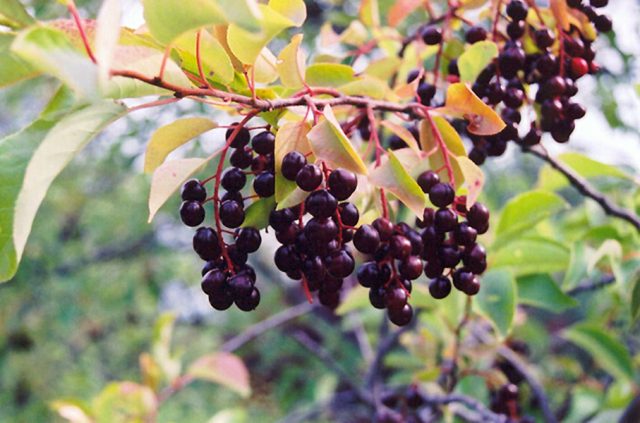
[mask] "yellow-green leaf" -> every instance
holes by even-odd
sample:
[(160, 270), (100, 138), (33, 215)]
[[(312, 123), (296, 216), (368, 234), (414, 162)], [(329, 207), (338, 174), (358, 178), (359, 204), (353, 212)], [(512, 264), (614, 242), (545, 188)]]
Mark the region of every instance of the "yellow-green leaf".
[(476, 303), (481, 313), (490, 319), (498, 331), (502, 338), (506, 337), (510, 332), (515, 312), (517, 300), (517, 289), (516, 284), (512, 275), (509, 271), (503, 270), (493, 270), (486, 273), (481, 279), (481, 288)]
[(23, 5), (17, 0), (2, 0), (0, 10), (0, 24), (14, 28), (21, 28), (32, 24), (34, 20), (26, 11)]
[(217, 383), (238, 393), (245, 398), (249, 396), (251, 392), (249, 373), (242, 360), (237, 356), (233, 354), (224, 352), (217, 352), (200, 357), (190, 365), (187, 374), (195, 378)]
[(375, 99), (384, 99), (388, 90), (385, 82), (374, 77), (366, 75), (358, 79), (338, 87), (338, 90), (345, 95), (367, 97)]
[(491, 135), (500, 132), (506, 125), (497, 113), (476, 96), (466, 84), (462, 83), (454, 83), (449, 86), (447, 90), (445, 106), (436, 110), (453, 117), (464, 118), (468, 121), (468, 131), (477, 135)]
[(485, 40), (473, 44), (467, 47), (464, 52), (458, 57), (458, 65), (460, 76), (460, 81), (472, 83), (475, 82), (477, 77), (483, 69), (493, 61), (498, 55), (498, 48), (494, 42)]
[(457, 156), (452, 159), (457, 165), (462, 173), (467, 190), (466, 199), (466, 204), (467, 208), (471, 208), (478, 198), (483, 188), (485, 180), (485, 176), (482, 170), (472, 161), (466, 156)]
[[(230, 83), (234, 78), (234, 69), (230, 58), (222, 44), (206, 30), (201, 30), (200, 35), (200, 59), (204, 75), (214, 81), (218, 79), (224, 83)], [(178, 54), (184, 59), (183, 67), (189, 70), (194, 74), (198, 74), (196, 55), (196, 48), (197, 32), (189, 32), (177, 38), (174, 44), (178, 50)]]
[(153, 172), (157, 167), (161, 165), (169, 154), (177, 148), (201, 134), (217, 127), (216, 123), (206, 118), (196, 117), (179, 119), (156, 130), (146, 147), (144, 170), (147, 173)]
[(283, 85), (292, 88), (298, 88), (304, 86), (305, 64), (305, 59), (304, 52), (299, 48), (303, 38), (303, 34), (297, 34), (292, 37), (291, 42), (282, 50), (278, 56), (277, 68), (280, 79)]
[(393, 133), (402, 139), (408, 146), (410, 148), (416, 152), (420, 152), (420, 147), (417, 141), (413, 135), (409, 130), (402, 126), (388, 120), (381, 121), (381, 125), (387, 128)]
[(307, 67), (305, 77), (305, 79), (310, 86), (329, 87), (338, 87), (354, 81), (356, 80), (353, 67), (336, 63), (316, 63)]

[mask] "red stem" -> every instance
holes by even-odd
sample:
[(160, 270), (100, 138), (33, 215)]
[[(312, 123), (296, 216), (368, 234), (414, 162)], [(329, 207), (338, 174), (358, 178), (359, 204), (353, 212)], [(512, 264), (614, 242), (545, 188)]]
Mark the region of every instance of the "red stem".
[(495, 41), (497, 36), (497, 29), (499, 21), (500, 15), (501, 17), (500, 11), (502, 6), (503, 0), (498, 0), (498, 2), (496, 6), (496, 11), (494, 21), (492, 27), (492, 40)]
[(93, 53), (89, 43), (85, 32), (77, 9), (73, 0), (68, 0), (67, 7), (73, 18), (78, 30), (85, 49), (89, 57), (93, 63), (97, 63), (96, 59)]
[(454, 174), (449, 155), (449, 151), (441, 136), (441, 135), (435, 124), (432, 117), (431, 117), (430, 113), (426, 112), (425, 117), (429, 122), (431, 126), (433, 134), (435, 138), (443, 157), (444, 164), (447, 170), (449, 181), (454, 188), (455, 184)]

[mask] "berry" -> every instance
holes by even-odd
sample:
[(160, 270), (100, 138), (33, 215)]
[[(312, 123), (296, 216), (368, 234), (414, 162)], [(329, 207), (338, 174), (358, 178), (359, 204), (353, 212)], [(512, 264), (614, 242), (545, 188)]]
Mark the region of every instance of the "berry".
[(356, 249), (361, 252), (367, 254), (373, 254), (377, 249), (380, 244), (380, 236), (378, 231), (371, 225), (366, 224), (359, 227), (356, 231), (354, 235), (353, 242)]
[(201, 283), (201, 288), (204, 293), (211, 295), (225, 288), (227, 282), (227, 278), (223, 271), (218, 269), (214, 269), (207, 272), (203, 277)]
[(392, 222), (385, 218), (381, 217), (376, 219), (372, 222), (372, 226), (378, 231), (379, 237), (381, 241), (388, 241), (393, 233), (394, 226)]
[(506, 10), (507, 15), (514, 20), (518, 21), (526, 19), (528, 12), (528, 7), (523, 1), (519, 0), (512, 0), (507, 7)]
[(610, 32), (612, 29), (612, 22), (610, 18), (604, 15), (597, 15), (593, 21), (593, 22), (596, 28), (599, 32)]
[[(413, 310), (410, 304), (405, 304), (403, 307), (398, 309), (394, 308), (388, 310), (388, 316), (391, 322), (398, 326), (405, 326), (412, 320), (413, 314)], [(396, 421), (403, 421), (401, 419)]]
[(298, 173), (307, 163), (306, 157), (301, 153), (296, 151), (292, 151), (285, 155), (282, 161), (281, 171), (283, 176), (288, 180), (295, 181)]
[(181, 189), (181, 196), (182, 200), (187, 201), (192, 201), (203, 202), (206, 198), (206, 190), (199, 180), (195, 179), (191, 179), (184, 183)]
[(430, 105), (431, 101), (434, 97), (436, 93), (436, 89), (435, 86), (429, 83), (423, 82), (418, 87), (416, 92), (420, 100), (420, 103), (424, 105)]
[(244, 221), (245, 215), (244, 211), (241, 205), (235, 201), (227, 200), (222, 203), (219, 210), (219, 214), (221, 221), (226, 227), (231, 228), (236, 228), (240, 226)]
[(233, 303), (233, 298), (230, 293), (226, 290), (216, 290), (215, 292), (209, 295), (209, 302), (211, 306), (215, 309), (220, 311), (228, 309)]
[(438, 299), (442, 299), (448, 296), (451, 291), (451, 283), (448, 278), (441, 276), (432, 280), (429, 285), (429, 291), (433, 298)]
[(570, 66), (571, 75), (576, 79), (580, 78), (589, 72), (589, 64), (584, 58), (580, 57), (575, 57), (571, 59)]
[(369, 294), (369, 298), (370, 302), (374, 308), (381, 309), (386, 308), (385, 302), (385, 298), (386, 290), (381, 287), (370, 289)]
[(271, 197), (275, 192), (275, 178), (273, 173), (266, 171), (256, 176), (253, 183), (253, 188), (256, 193), (259, 197), (264, 198)]
[(230, 157), (230, 164), (236, 168), (245, 169), (251, 166), (253, 158), (253, 156), (251, 152), (244, 149), (237, 149), (233, 151)]
[(266, 155), (274, 153), (275, 139), (275, 135), (269, 131), (264, 131), (254, 136), (251, 142), (254, 151), (261, 155)]
[(359, 214), (358, 210), (354, 204), (349, 202), (339, 204), (338, 209), (341, 221), (343, 225), (350, 226), (356, 226), (359, 220)]
[(252, 253), (258, 250), (261, 244), (261, 238), (260, 233), (257, 229), (249, 227), (244, 228), (236, 230), (236, 247), (241, 251), (245, 253)]
[(195, 201), (183, 201), (180, 207), (179, 212), (182, 220), (185, 225), (193, 227), (200, 225), (204, 221), (205, 215), (205, 210), (199, 202)]
[(449, 209), (444, 208), (438, 210), (435, 215), (434, 222), (434, 226), (438, 231), (443, 233), (448, 232), (452, 230), (456, 227), (457, 220), (457, 216), (453, 211)]
[(353, 258), (349, 252), (343, 249), (333, 253), (325, 258), (325, 263), (327, 271), (329, 274), (337, 278), (343, 278), (349, 276), (353, 271), (355, 267), (355, 262)]
[[(243, 126), (237, 133), (235, 137), (231, 143), (231, 147), (236, 148), (240, 148), (245, 146), (249, 143), (250, 139), (250, 133), (248, 129)], [(228, 142), (232, 134), (235, 130), (237, 126), (237, 123), (234, 123), (226, 132), (225, 136), (227, 141)]]
[(487, 37), (487, 31), (483, 27), (477, 26), (473, 26), (466, 32), (465, 39), (467, 43), (472, 44), (481, 41), (485, 40)]
[(412, 255), (399, 263), (398, 269), (401, 276), (405, 278), (410, 280), (414, 280), (418, 278), (421, 274), (423, 270), (422, 261), (418, 256)]
[(305, 210), (309, 212), (313, 216), (317, 218), (327, 218), (333, 216), (336, 211), (337, 205), (337, 200), (333, 195), (326, 190), (318, 190), (311, 193), (305, 202)]
[(442, 32), (440, 28), (433, 26), (428, 26), (422, 31), (421, 36), (425, 44), (430, 45), (434, 45), (439, 44), (442, 40)]
[(477, 230), (483, 227), (488, 224), (490, 214), (488, 208), (484, 204), (480, 203), (475, 203), (469, 210), (466, 217), (468, 221), (469, 225)]
[(390, 250), (391, 255), (395, 258), (401, 260), (406, 258), (410, 255), (412, 251), (412, 247), (411, 243), (407, 237), (400, 235), (395, 235), (391, 237), (389, 242)]
[(429, 191), (429, 198), (432, 203), (438, 207), (446, 207), (452, 203), (456, 194), (450, 184), (444, 183), (438, 183), (433, 185)]
[(321, 184), (322, 180), (322, 173), (319, 167), (313, 164), (306, 164), (297, 174), (295, 180), (297, 185), (303, 190), (309, 192), (314, 190)]
[(204, 260), (212, 260), (220, 256), (221, 252), (219, 242), (217, 235), (213, 229), (209, 227), (203, 227), (197, 229), (192, 242), (194, 251)]
[(422, 173), (418, 176), (417, 181), (418, 184), (424, 193), (429, 193), (433, 186), (440, 182), (440, 179), (437, 173), (431, 170)]
[(453, 235), (455, 240), (457, 244), (462, 246), (474, 244), (476, 240), (477, 236), (477, 230), (469, 225), (467, 222), (461, 222), (455, 229)]
[(357, 178), (354, 173), (344, 169), (336, 169), (329, 175), (327, 183), (330, 191), (337, 200), (341, 201), (345, 200), (355, 192), (357, 185)]
[(223, 188), (229, 192), (237, 192), (241, 190), (244, 186), (246, 182), (246, 176), (243, 171), (237, 168), (233, 167), (224, 173), (221, 179), (221, 184)]
[(260, 299), (260, 294), (258, 289), (254, 287), (250, 293), (250, 294), (245, 296), (241, 298), (236, 299), (235, 302), (236, 306), (241, 310), (247, 312), (254, 310), (259, 305)]
[(555, 35), (550, 29), (546, 28), (542, 28), (534, 32), (534, 38), (537, 45), (542, 49), (552, 46), (555, 40)]
[(388, 287), (385, 292), (385, 303), (386, 307), (390, 309), (394, 309), (401, 308), (407, 303), (408, 297), (407, 293), (403, 287), (396, 283)]
[(237, 273), (228, 279), (228, 284), (231, 291), (232, 295), (236, 300), (240, 298), (244, 297), (250, 294), (253, 288), (253, 282), (249, 276), (249, 275), (242, 273)]

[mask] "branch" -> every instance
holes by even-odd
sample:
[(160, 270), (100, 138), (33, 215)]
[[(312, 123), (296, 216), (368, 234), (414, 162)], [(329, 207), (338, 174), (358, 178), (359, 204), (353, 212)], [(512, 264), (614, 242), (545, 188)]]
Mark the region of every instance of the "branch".
[(550, 406), (543, 387), (539, 381), (532, 375), (523, 359), (519, 357), (516, 353), (506, 346), (502, 346), (498, 348), (497, 352), (519, 371), (522, 374), (529, 385), (543, 414), (545, 422), (550, 423), (557, 423), (557, 419)]
[(585, 292), (589, 292), (604, 288), (605, 287), (614, 283), (616, 279), (613, 275), (603, 275), (600, 280), (593, 282), (588, 282), (578, 285), (565, 293), (570, 296), (574, 296)]
[(225, 342), (220, 348), (221, 351), (230, 352), (234, 351), (261, 335), (267, 331), (282, 325), (296, 318), (308, 313), (317, 306), (305, 302), (284, 310), (272, 316), (249, 327), (241, 333)]
[(634, 226), (639, 233), (640, 231), (640, 218), (631, 211), (621, 207), (612, 202), (609, 198), (599, 191), (572, 169), (551, 156), (545, 151), (539, 148), (531, 148), (523, 147), (523, 151), (532, 154), (545, 161), (556, 170), (563, 174), (575, 189), (585, 196), (591, 198), (599, 204), (606, 214), (619, 218), (628, 222)]
[(440, 405), (447, 405), (457, 403), (462, 405), (478, 414), (483, 419), (480, 421), (487, 422), (504, 423), (508, 420), (506, 416), (494, 413), (483, 405), (481, 402), (471, 397), (459, 394), (435, 395), (424, 394), (423, 397), (426, 404), (435, 406)]

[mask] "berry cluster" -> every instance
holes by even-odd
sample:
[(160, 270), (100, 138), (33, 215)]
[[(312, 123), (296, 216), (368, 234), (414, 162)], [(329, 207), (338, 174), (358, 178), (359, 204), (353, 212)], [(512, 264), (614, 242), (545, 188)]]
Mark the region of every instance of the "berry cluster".
[(275, 263), (278, 269), (286, 273), (289, 278), (301, 281), (306, 292), (318, 291), (318, 296), (320, 303), (334, 310), (338, 305), (340, 300), (340, 291), (344, 279), (354, 271), (355, 260), (347, 244), (352, 239), (354, 228), (359, 219), (359, 213), (354, 204), (346, 201), (357, 188), (357, 178), (355, 174), (345, 169), (330, 170), (323, 162), (321, 167), (316, 164), (307, 163), (306, 157), (297, 151), (292, 151), (283, 158), (281, 170), (284, 177), (295, 182), (300, 189), (311, 193), (304, 202), (293, 208), (272, 211), (268, 222), (276, 232), (276, 238), (282, 245), (275, 251)]
[[(247, 263), (248, 255), (258, 250), (261, 243), (260, 231), (252, 227), (240, 227), (245, 219), (243, 190), (249, 177), (253, 177), (253, 190), (256, 197), (271, 197), (275, 191), (275, 182), (273, 160), (275, 137), (270, 131), (263, 131), (252, 138), (248, 129), (235, 125), (227, 130), (226, 137), (228, 146), (232, 151), (230, 158), (231, 167), (223, 174), (217, 173), (212, 179), (220, 179), (212, 197), (207, 199), (207, 193), (204, 184), (194, 178), (183, 185), (181, 193), (183, 202), (180, 208), (181, 219), (186, 225), (194, 227), (203, 223), (205, 216), (204, 204), (209, 201), (213, 202), (216, 221), (216, 229), (209, 227), (198, 227), (193, 238), (193, 249), (206, 263), (202, 270), (203, 278), (201, 284), (202, 290), (208, 295), (211, 306), (218, 310), (225, 310), (235, 303), (238, 308), (244, 311), (254, 310), (260, 302), (260, 291), (255, 287), (256, 275), (254, 269)], [(220, 197), (218, 191), (219, 185), (227, 191)], [(224, 232), (228, 235), (229, 240), (224, 240)]]

